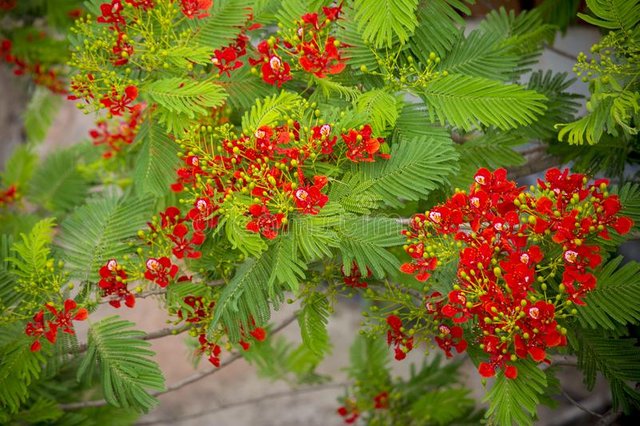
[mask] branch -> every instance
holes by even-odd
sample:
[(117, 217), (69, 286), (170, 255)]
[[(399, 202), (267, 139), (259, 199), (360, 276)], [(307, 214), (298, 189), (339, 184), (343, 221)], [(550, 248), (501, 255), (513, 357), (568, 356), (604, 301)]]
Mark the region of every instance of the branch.
[(575, 63), (577, 60), (577, 55), (573, 55), (569, 53), (550, 45), (546, 45), (545, 48), (565, 58), (570, 60)]
[[(176, 335), (186, 331), (190, 329), (192, 325), (182, 325), (174, 327), (168, 327), (147, 333), (141, 337), (141, 340), (151, 340), (160, 338), (171, 335)], [(88, 347), (88, 341), (79, 345), (76, 350), (71, 350), (68, 354), (78, 354), (86, 351)]]
[(169, 419), (164, 419), (152, 420), (144, 422), (138, 422), (137, 425), (149, 425), (167, 423), (173, 423), (179, 420), (182, 421), (196, 418), (216, 413), (228, 409), (240, 406), (259, 403), (267, 400), (299, 395), (299, 394), (310, 393), (324, 390), (349, 386), (349, 383), (332, 383), (305, 388), (299, 389), (293, 389), (264, 395), (257, 397), (235, 402), (223, 403), (214, 408)]
[[(136, 299), (146, 298), (151, 296), (160, 295), (166, 294), (167, 290), (164, 288), (159, 289), (147, 291), (135, 295)], [(221, 286), (226, 284), (226, 281), (222, 279), (216, 280), (206, 283), (205, 284), (211, 287)], [(108, 303), (113, 300), (119, 300), (119, 298), (104, 298), (97, 303), (104, 304)]]
[(601, 419), (605, 417), (604, 416), (598, 413), (591, 410), (580, 403), (573, 398), (563, 389), (562, 389), (561, 393), (569, 402), (584, 412)]
[[(241, 353), (234, 353), (232, 356), (228, 358), (221, 363), (220, 367), (205, 371), (201, 371), (193, 374), (185, 378), (166, 387), (165, 390), (150, 392), (150, 396), (159, 396), (182, 388), (188, 385), (196, 382), (217, 372), (236, 361), (242, 357)], [(85, 401), (59, 405), (60, 409), (67, 411), (105, 406), (109, 404), (106, 400), (102, 399), (101, 400)], [(279, 333), (282, 330), (297, 318), (297, 314), (293, 314), (274, 329), (271, 334)]]

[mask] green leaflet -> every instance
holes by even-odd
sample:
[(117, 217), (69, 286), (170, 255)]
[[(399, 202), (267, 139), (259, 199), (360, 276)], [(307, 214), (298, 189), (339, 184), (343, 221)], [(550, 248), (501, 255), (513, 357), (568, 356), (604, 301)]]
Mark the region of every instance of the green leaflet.
[(300, 108), (304, 100), (296, 93), (282, 91), (279, 95), (275, 95), (258, 101), (252, 106), (251, 110), (246, 112), (242, 121), (242, 127), (245, 134), (253, 134), (260, 126), (270, 125), (281, 119), (287, 113), (295, 111)]
[(37, 168), (28, 186), (27, 193), (28, 198), (54, 213), (61, 213), (69, 211), (82, 204), (88, 194), (90, 184), (78, 169), (77, 164), (80, 157), (78, 150), (73, 148), (53, 152)]
[(147, 84), (139, 90), (152, 101), (157, 103), (169, 113), (185, 115), (191, 119), (208, 113), (211, 108), (219, 106), (223, 103), (226, 98), (226, 94), (221, 86), (211, 81), (195, 81), (179, 78), (168, 78), (157, 80)]
[(328, 299), (321, 293), (313, 293), (304, 301), (302, 309), (298, 315), (298, 321), (300, 328), (303, 344), (314, 354), (321, 360), (331, 349), (330, 338), (327, 329), (327, 325), (330, 313)]
[(198, 31), (192, 41), (197, 45), (204, 46), (212, 51), (225, 46), (234, 41), (239, 33), (241, 28), (246, 22), (249, 16), (253, 0), (216, 0), (209, 12), (209, 17), (198, 23), (199, 25)]
[(541, 398), (545, 392), (547, 385), (545, 373), (531, 360), (519, 360), (516, 365), (518, 369), (518, 377), (514, 379), (507, 379), (501, 371), (494, 384), (483, 400), (490, 404), (486, 416), (491, 419), (497, 424), (506, 426), (515, 424), (522, 425), (531, 425)]
[(609, 262), (600, 269), (596, 275), (597, 279), (597, 287), (585, 296), (585, 305), (578, 307), (578, 318), (582, 326), (586, 328), (601, 328), (613, 330), (618, 326), (631, 323), (636, 324), (640, 319), (640, 306), (637, 302), (640, 298), (640, 264), (632, 261), (620, 267), (623, 258), (619, 256)]
[(437, 118), (441, 124), (447, 122), (464, 130), (470, 130), (477, 124), (492, 125), (504, 130), (529, 124), (535, 121), (537, 117), (545, 111), (545, 96), (517, 85), (508, 85), (484, 78), (453, 74), (431, 81), (419, 94), (430, 108), (431, 118)]
[(388, 273), (395, 273), (398, 269), (400, 264), (397, 258), (385, 248), (400, 246), (404, 241), (404, 237), (400, 234), (401, 226), (393, 218), (373, 217), (360, 217), (349, 215), (345, 215), (341, 224), (336, 229), (340, 240), (339, 247), (342, 257), (344, 273), (349, 275), (355, 261), (360, 271), (367, 271), (368, 267), (377, 278), (382, 278)]
[(402, 44), (406, 43), (416, 27), (418, 23), (415, 13), (418, 5), (418, 0), (355, 0), (354, 6), (355, 12), (355, 19), (364, 39), (377, 48), (390, 48), (396, 39)]
[(78, 379), (85, 377), (91, 377), (91, 371), (98, 365), (100, 372), (102, 386), (105, 398), (110, 404), (124, 408), (133, 408), (139, 411), (146, 412), (157, 404), (157, 399), (148, 393), (149, 390), (161, 391), (165, 389), (163, 375), (158, 365), (152, 358), (155, 354), (152, 350), (148, 349), (152, 344), (141, 339), (145, 333), (141, 331), (131, 329), (135, 324), (126, 320), (122, 320), (117, 316), (111, 316), (101, 320), (90, 327), (87, 352), (77, 372)]
[(62, 251), (62, 258), (65, 262), (66, 269), (70, 272), (72, 277), (82, 281), (97, 281), (99, 268), (112, 258), (116, 259), (134, 250), (127, 243), (135, 240), (138, 230), (144, 228), (151, 212), (153, 200), (149, 198), (143, 199), (132, 197), (124, 198), (108, 197), (103, 199), (92, 200), (77, 209), (62, 222), (60, 234), (56, 241), (57, 245)]
[(395, 96), (382, 89), (374, 89), (361, 94), (356, 101), (356, 111), (365, 114), (368, 118), (368, 122), (372, 125), (373, 133), (377, 135), (386, 133), (387, 129), (394, 127), (399, 114), (398, 108), (402, 105)]
[(170, 184), (176, 180), (175, 173), (178, 162), (178, 144), (171, 140), (165, 130), (152, 117), (144, 121), (136, 137), (136, 144), (140, 144), (140, 150), (135, 161), (134, 180), (134, 185), (139, 195), (151, 194), (158, 196), (162, 196), (168, 192)]

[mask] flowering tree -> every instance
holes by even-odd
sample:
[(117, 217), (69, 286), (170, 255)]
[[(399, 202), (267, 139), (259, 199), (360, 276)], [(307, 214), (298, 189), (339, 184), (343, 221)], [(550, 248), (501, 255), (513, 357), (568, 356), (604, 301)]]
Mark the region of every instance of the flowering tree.
[[(100, 423), (115, 413), (134, 417), (153, 408), (157, 396), (201, 379), (241, 357), (273, 374), (311, 385), (323, 379), (314, 370), (332, 348), (326, 326), (338, 298), (358, 294), (367, 301), (362, 331), (352, 347), (351, 379), (336, 411), (346, 423), (393, 424), (477, 423), (484, 417), (497, 424), (532, 424), (538, 406), (560, 392), (553, 366), (556, 353), (574, 357), (590, 388), (598, 371), (611, 383), (613, 413), (630, 410), (640, 399), (634, 383), (640, 381), (640, 353), (627, 328), (640, 320), (640, 266), (615, 254), (625, 240), (636, 237), (640, 210), (640, 187), (623, 176), (624, 164), (634, 163), (638, 113), (637, 42), (640, 2), (619, 0), (590, 0), (583, 20), (611, 31), (591, 50), (600, 60), (579, 56), (575, 71), (591, 84), (587, 115), (575, 118), (578, 105), (567, 75), (535, 70), (523, 79), (543, 49), (570, 22), (580, 2), (546, 0), (539, 9), (519, 14), (494, 10), (470, 33), (459, 31), (473, 1), (445, 0), (256, 1), (222, 0), (92, 0), (82, 4), (60, 0), (45, 6), (29, 2), (0, 2), (12, 25), (2, 36), (0, 56), (19, 76), (28, 76), (37, 87), (25, 116), (29, 144), (19, 147), (4, 168), (0, 189), (0, 305), (3, 311), (0, 338), (0, 418), (4, 422)], [(43, 137), (62, 95), (98, 119), (89, 140), (38, 161), (33, 148)], [(469, 357), (487, 383), (486, 412), (478, 409), (457, 376), (458, 363), (424, 362), (406, 379), (393, 379), (387, 354), (399, 361), (415, 350)], [(146, 340), (186, 332), (195, 355), (207, 360), (212, 368), (167, 385)], [(103, 303), (116, 313), (136, 308), (136, 299), (154, 296), (165, 308), (172, 327), (145, 334), (117, 315), (94, 321), (91, 314)], [(552, 167), (529, 190), (511, 178), (548, 168), (547, 150), (575, 163), (577, 171)], [(271, 337), (294, 319), (298, 321), (303, 343), (296, 346)], [(280, 325), (270, 325), (271, 311), (286, 302), (300, 304), (296, 316)], [(77, 321), (90, 321), (87, 341), (78, 342), (73, 326)], [(591, 177), (599, 171), (618, 177), (616, 184)], [(43, 395), (41, 386), (54, 386), (61, 391)], [(566, 142), (599, 145), (566, 149)], [(89, 400), (87, 390), (98, 390), (100, 396)]]

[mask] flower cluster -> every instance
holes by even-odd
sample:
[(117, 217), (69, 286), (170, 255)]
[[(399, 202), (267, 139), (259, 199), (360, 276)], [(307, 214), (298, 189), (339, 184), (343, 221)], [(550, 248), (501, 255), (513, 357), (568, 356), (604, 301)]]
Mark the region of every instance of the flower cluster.
[(70, 298), (64, 301), (63, 309), (58, 310), (53, 303), (48, 303), (44, 306), (46, 310), (40, 310), (33, 316), (33, 320), (26, 325), (25, 334), (30, 337), (34, 337), (35, 339), (31, 346), (31, 351), (35, 352), (40, 350), (42, 346), (39, 338), (44, 336), (50, 343), (55, 343), (59, 329), (68, 334), (75, 334), (72, 321), (82, 321), (88, 318), (88, 311), (84, 308), (78, 308), (76, 302)]
[(352, 398), (344, 398), (344, 404), (337, 409), (337, 413), (341, 416), (346, 424), (355, 424), (362, 414), (361, 405), (367, 409), (380, 410), (385, 410), (389, 409), (389, 391), (383, 391), (376, 394), (375, 395), (372, 400), (373, 404), (371, 404), (371, 400), (364, 399), (355, 400)]
[(394, 345), (395, 351), (395, 360), (401, 360), (406, 358), (406, 354), (413, 349), (413, 337), (409, 337), (404, 331), (402, 321), (397, 315), (389, 315), (386, 320), (389, 327), (387, 334), (387, 345)]
[(5, 189), (0, 189), (0, 207), (8, 205), (14, 202), (18, 197), (18, 193), (16, 185), (12, 184)]
[(353, 288), (367, 288), (368, 286), (366, 279), (370, 278), (373, 274), (371, 270), (368, 267), (366, 276), (363, 275), (358, 266), (356, 262), (353, 262), (349, 275), (346, 274), (344, 268), (341, 268), (341, 272), (343, 277), (343, 281), (346, 286)]
[(104, 146), (105, 150), (103, 154), (103, 158), (111, 158), (125, 147), (131, 144), (134, 140), (139, 129), (141, 118), (142, 104), (139, 104), (132, 108), (131, 113), (128, 115), (127, 119), (114, 124), (112, 121), (102, 119), (97, 122), (97, 127), (89, 132), (91, 138), (94, 145), (99, 146)]
[[(12, 53), (12, 42), (8, 39), (0, 40), (0, 60), (14, 67), (13, 72), (16, 76), (29, 75), (35, 84), (45, 87), (55, 94), (66, 94), (65, 82), (60, 77), (58, 73), (54, 67), (48, 66), (37, 62), (31, 63), (26, 59), (17, 56)], [(37, 35), (44, 39), (44, 33)]]
[[(338, 138), (330, 124), (303, 126), (298, 121), (290, 120), (286, 124), (260, 127), (250, 136), (242, 135), (238, 138), (227, 129), (222, 135), (214, 133), (225, 131), (196, 127), (186, 140), (178, 141), (187, 148), (183, 166), (177, 170), (177, 181), (171, 187), (175, 192), (184, 191), (192, 195), (188, 200), (194, 204), (187, 217), (193, 220), (194, 229), (199, 230), (216, 227), (219, 216), (241, 211), (247, 219), (245, 227), (248, 231), (260, 234), (268, 239), (274, 239), (288, 221), (288, 215), (293, 212), (315, 216), (330, 198), (323, 192), (329, 179), (321, 175), (308, 176), (308, 171), (319, 161), (338, 161), (345, 157), (352, 161), (371, 161), (384, 141), (380, 138), (372, 138), (370, 125), (364, 126), (358, 131), (352, 129), (349, 133), (363, 133), (366, 140), (376, 140), (375, 150), (362, 144), (361, 148), (345, 145), (337, 145)], [(360, 155), (351, 155), (359, 149), (363, 150)]]
[(133, 308), (135, 305), (135, 296), (128, 290), (128, 276), (125, 268), (114, 259), (110, 259), (106, 264), (101, 267), (99, 271), (100, 279), (98, 285), (101, 290), (103, 297), (110, 297), (109, 304), (116, 308), (120, 307), (123, 300), (128, 308)]
[[(259, 65), (263, 80), (268, 83), (279, 87), (287, 81), (292, 79), (291, 71), (293, 66), (315, 75), (316, 77), (323, 78), (328, 74), (337, 74), (343, 71), (346, 65), (339, 49), (340, 42), (330, 35), (331, 24), (338, 20), (341, 12), (341, 5), (336, 7), (323, 7), (322, 15), (315, 13), (309, 13), (302, 16), (293, 34), (286, 34), (282, 37), (272, 37), (261, 42), (258, 46), (258, 52), (261, 56), (257, 59), (250, 59), (250, 63), (255, 66)], [(287, 61), (290, 57), (293, 61), (292, 65)]]
[(507, 178), (504, 168), (492, 172), (480, 168), (468, 193), (459, 191), (443, 204), (412, 218), (409, 230), (403, 231), (408, 239), (405, 250), (413, 259), (400, 268), (423, 281), (442, 263), (454, 257), (458, 258), (457, 281), (447, 296), (435, 293), (427, 297), (426, 308), (440, 326), (436, 341), (449, 357), (453, 348), (462, 353), (467, 345), (460, 324), (471, 322), (480, 347), (490, 358), (479, 365), (481, 376), (490, 377), (500, 368), (509, 379), (517, 376), (516, 360), (531, 357), (535, 362), (548, 361), (546, 349), (566, 345), (565, 328), (558, 322), (576, 313), (575, 305), (584, 304), (584, 296), (596, 286), (594, 270), (602, 261), (594, 238), (609, 238), (609, 227), (621, 234), (628, 233), (634, 222), (619, 214), (621, 207), (619, 198), (607, 191), (608, 182), (600, 179), (589, 185), (584, 175), (552, 169), (528, 193)]

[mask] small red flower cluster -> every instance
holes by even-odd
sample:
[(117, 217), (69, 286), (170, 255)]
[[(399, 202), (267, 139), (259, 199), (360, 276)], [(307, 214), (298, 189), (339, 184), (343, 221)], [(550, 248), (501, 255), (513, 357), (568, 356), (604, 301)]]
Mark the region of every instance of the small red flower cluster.
[(346, 286), (353, 288), (367, 288), (368, 286), (366, 279), (370, 278), (373, 275), (371, 270), (367, 267), (367, 275), (363, 279), (363, 275), (358, 266), (356, 262), (353, 262), (350, 274), (346, 275), (344, 268), (341, 268), (341, 272), (343, 276), (343, 281)]
[(181, 4), (181, 9), (183, 13), (187, 18), (192, 19), (196, 18), (200, 20), (209, 16), (208, 10), (213, 6), (213, 0), (180, 0)]
[(115, 125), (112, 122), (102, 119), (97, 122), (97, 128), (90, 130), (89, 134), (92, 140), (93, 144), (97, 146), (104, 145), (106, 148), (102, 156), (107, 159), (111, 158), (125, 147), (133, 143), (139, 129), (139, 125), (141, 120), (141, 112), (143, 108), (143, 104), (137, 104), (131, 110), (131, 112), (126, 120), (120, 122)]
[[(57, 310), (53, 303), (49, 303), (45, 304), (46, 311), (41, 309), (34, 315), (33, 320), (26, 325), (25, 334), (36, 339), (31, 346), (31, 352), (39, 351), (42, 347), (40, 339), (43, 335), (50, 343), (55, 343), (59, 329), (68, 334), (75, 334), (72, 321), (82, 321), (88, 318), (88, 311), (84, 308), (78, 308), (76, 302), (71, 299), (67, 299), (64, 303), (63, 310)], [(49, 317), (47, 320), (45, 314)]]
[(146, 267), (147, 269), (144, 274), (145, 278), (155, 283), (161, 287), (166, 287), (171, 279), (175, 278), (178, 271), (178, 266), (173, 264), (168, 257), (161, 257), (157, 259), (153, 258), (149, 258), (146, 263)]
[[(177, 170), (178, 180), (172, 187), (175, 192), (186, 191), (193, 195), (193, 207), (188, 216), (193, 222), (195, 231), (215, 227), (218, 222), (218, 216), (229, 210), (237, 202), (242, 202), (245, 215), (249, 218), (245, 229), (273, 240), (288, 221), (288, 213), (296, 211), (303, 214), (316, 215), (329, 200), (328, 196), (322, 192), (329, 181), (325, 176), (306, 177), (305, 164), (324, 159), (340, 159), (342, 149), (336, 147), (337, 136), (332, 135), (333, 129), (328, 123), (304, 128), (298, 121), (289, 120), (287, 124), (275, 126), (263, 126), (257, 129), (252, 136), (244, 136), (220, 140), (206, 129), (199, 128), (183, 141), (189, 153), (184, 156), (184, 166)], [(351, 156), (347, 152), (347, 157), (353, 161), (370, 161), (374, 157)], [(371, 140), (370, 126), (366, 125), (360, 130)], [(375, 138), (378, 149), (384, 141), (380, 138)], [(250, 195), (251, 204), (246, 203), (246, 195)], [(201, 147), (208, 147), (207, 152)]]
[(253, 17), (249, 14), (248, 22), (237, 37), (235, 41), (224, 48), (215, 50), (211, 59), (212, 64), (217, 68), (220, 76), (225, 74), (229, 77), (231, 76), (230, 72), (243, 66), (244, 62), (240, 59), (248, 53), (246, 48), (250, 40), (246, 33), (248, 31), (252, 31), (261, 28), (261, 24), (257, 23), (251, 23)]
[(0, 207), (2, 207), (13, 203), (18, 197), (17, 189), (16, 185), (11, 184), (5, 189), (0, 189)]
[[(7, 63), (14, 65), (13, 73), (17, 76), (26, 75), (30, 75), (35, 84), (45, 87), (55, 94), (66, 94), (65, 82), (59, 78), (57, 71), (37, 62), (32, 64), (25, 59), (15, 56), (12, 52), (12, 44), (11, 40), (5, 39), (0, 42), (0, 59)], [(42, 38), (45, 37), (44, 33), (38, 35)]]
[(341, 406), (337, 409), (337, 413), (341, 416), (346, 424), (353, 424), (357, 421), (360, 416), (360, 411), (355, 401), (351, 399), (345, 400), (345, 405)]
[(262, 55), (257, 59), (249, 59), (250, 63), (255, 66), (261, 64), (261, 71), (263, 80), (268, 83), (279, 87), (285, 82), (292, 79), (291, 72), (291, 66), (283, 57), (287, 56), (296, 59), (301, 70), (311, 73), (320, 78), (324, 78), (328, 74), (337, 74), (343, 71), (346, 65), (338, 48), (341, 44), (330, 33), (330, 24), (338, 20), (341, 12), (341, 5), (336, 7), (323, 7), (324, 20), (318, 13), (309, 13), (302, 16), (295, 34), (283, 39), (273, 37), (258, 44), (258, 52)]
[(389, 327), (387, 334), (387, 343), (389, 346), (393, 344), (395, 348), (395, 360), (402, 360), (406, 358), (406, 354), (413, 349), (413, 338), (406, 335), (403, 330), (402, 320), (397, 315), (389, 315), (386, 320)]
[(384, 142), (382, 138), (378, 138), (372, 137), (372, 127), (368, 124), (359, 130), (352, 129), (346, 134), (341, 135), (347, 147), (346, 157), (355, 162), (375, 162), (375, 156), (378, 156), (383, 159), (388, 159), (390, 158), (389, 154), (382, 153), (380, 152), (381, 144)]
[[(181, 212), (177, 207), (171, 206), (161, 213), (160, 227), (156, 224), (149, 223), (148, 225), (153, 233), (153, 238), (172, 242), (171, 251), (176, 258), (181, 259), (185, 258), (194, 259), (200, 258), (202, 254), (196, 247), (202, 244), (205, 240), (205, 235), (202, 231), (205, 229), (202, 224), (207, 225), (208, 221), (201, 221), (198, 216), (190, 214), (185, 217), (181, 217)], [(193, 231), (189, 237), (190, 229), (184, 222), (192, 220)]]
[(457, 282), (446, 298), (437, 292), (427, 297), (426, 309), (440, 325), (436, 341), (449, 357), (453, 347), (460, 353), (467, 348), (462, 329), (458, 324), (472, 321), (479, 335), (478, 344), (489, 357), (489, 361), (480, 363), (479, 372), (483, 377), (492, 377), (497, 369), (503, 369), (507, 378), (517, 377), (515, 361), (529, 357), (537, 362), (547, 361), (546, 349), (566, 345), (566, 330), (557, 321), (577, 313), (571, 306), (584, 304), (584, 295), (595, 288), (596, 280), (592, 270), (601, 263), (598, 246), (592, 243), (597, 236), (608, 238), (608, 227), (621, 234), (628, 233), (633, 224), (630, 218), (618, 215), (621, 209), (620, 198), (607, 192), (608, 181), (599, 180), (589, 186), (584, 175), (551, 169), (528, 194), (507, 178), (503, 168), (492, 173), (485, 169), (480, 169), (468, 194), (460, 191), (443, 204), (424, 214), (414, 215), (409, 230), (403, 231), (409, 240), (404, 250), (414, 259), (400, 268), (406, 273), (414, 274), (423, 282), (441, 262), (438, 257), (447, 258), (447, 253), (458, 252)]
[(136, 86), (130, 85), (124, 89), (123, 93), (119, 93), (117, 89), (113, 87), (110, 94), (102, 98), (100, 102), (104, 107), (108, 109), (111, 114), (115, 116), (121, 116), (123, 113), (128, 112), (133, 114), (138, 105), (130, 105), (138, 98), (138, 90)]
[(115, 259), (110, 259), (106, 264), (101, 267), (99, 274), (101, 278), (98, 284), (100, 289), (102, 290), (102, 296), (105, 297), (114, 296), (109, 300), (109, 304), (116, 308), (120, 307), (123, 300), (128, 308), (133, 308), (135, 305), (135, 297), (128, 289), (127, 281), (128, 277), (124, 267), (118, 263)]

